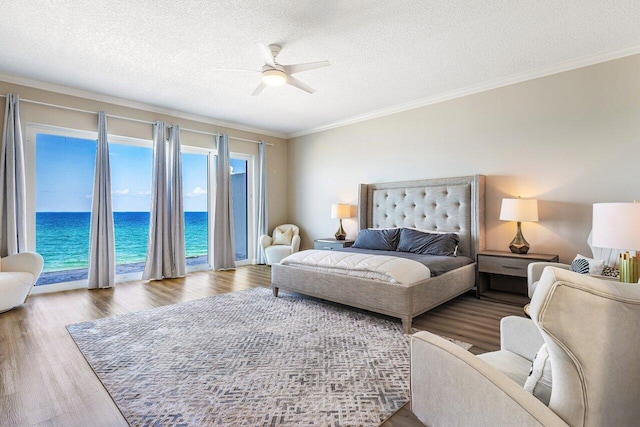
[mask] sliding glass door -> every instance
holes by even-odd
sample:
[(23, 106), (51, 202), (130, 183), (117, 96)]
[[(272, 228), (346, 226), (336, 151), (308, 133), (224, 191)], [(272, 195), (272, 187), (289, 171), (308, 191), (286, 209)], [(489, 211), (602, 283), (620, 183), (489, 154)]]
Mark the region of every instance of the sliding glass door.
[[(94, 133), (32, 126), (29, 139), (35, 140), (36, 163), (35, 184), (36, 213), (35, 232), (36, 249), (45, 259), (44, 271), (37, 286), (87, 279), (90, 215), (92, 199), (96, 143)], [(153, 154), (150, 141), (121, 137), (109, 136), (112, 202), (114, 218), (116, 256), (116, 274), (140, 273), (143, 269), (146, 257), (150, 209), (152, 162)], [(213, 188), (211, 172), (215, 154), (213, 150), (183, 146), (182, 158), (186, 257), (189, 270), (208, 268), (210, 264), (210, 213), (213, 208), (213, 196), (208, 189)], [(233, 153), (231, 160), (231, 181), (236, 259), (239, 265), (250, 263), (253, 245), (252, 208), (252, 156)]]

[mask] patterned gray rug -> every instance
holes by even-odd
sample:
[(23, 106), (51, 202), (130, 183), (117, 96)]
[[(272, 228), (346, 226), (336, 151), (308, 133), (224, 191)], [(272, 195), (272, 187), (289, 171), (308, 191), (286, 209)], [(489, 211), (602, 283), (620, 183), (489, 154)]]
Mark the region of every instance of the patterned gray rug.
[(377, 426), (406, 403), (409, 395), (409, 357), (408, 338), (402, 332), (400, 323), (285, 293), (274, 299), (269, 289), (257, 288), (120, 316), (71, 325), (67, 329), (129, 423), (135, 426), (267, 426), (284, 425), (307, 426)]

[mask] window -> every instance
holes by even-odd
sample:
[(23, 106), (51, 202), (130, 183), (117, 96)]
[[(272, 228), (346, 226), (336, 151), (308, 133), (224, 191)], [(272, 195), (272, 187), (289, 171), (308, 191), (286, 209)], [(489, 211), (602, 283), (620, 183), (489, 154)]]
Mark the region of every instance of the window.
[[(96, 133), (29, 124), (29, 139), (35, 142), (35, 178), (36, 208), (35, 235), (36, 251), (43, 255), (45, 262), (43, 273), (38, 281), (37, 286), (88, 279), (88, 266), (90, 223), (96, 147)], [(116, 275), (142, 272), (146, 258), (151, 196), (153, 152), (150, 141), (109, 135), (111, 184), (116, 254)], [(188, 269), (209, 265), (212, 197), (209, 190), (212, 186), (214, 154), (212, 150), (183, 146), (182, 160), (185, 234), (185, 247)], [(253, 244), (251, 222), (251, 156), (235, 153), (231, 157), (231, 185), (234, 216), (235, 258), (239, 265), (251, 262), (250, 255)]]
[(113, 143), (109, 142), (110, 157), (111, 194), (114, 222), (115, 245), (116, 255), (116, 274), (123, 274), (143, 271), (147, 252), (148, 230), (149, 226), (153, 152), (150, 143), (136, 144)]
[(248, 260), (248, 223), (247, 182), (247, 161), (242, 159), (234, 158), (230, 158), (231, 172), (231, 195), (233, 207), (233, 211), (235, 248), (235, 257), (236, 261)]
[(185, 239), (185, 248), (188, 266), (209, 264), (208, 255), (208, 229), (209, 217), (208, 213), (209, 201), (208, 195), (209, 181), (209, 153), (190, 150), (182, 153), (182, 164), (184, 204)]
[(45, 261), (43, 273), (38, 281), (38, 285), (83, 279), (87, 278), (89, 243), (89, 233), (96, 145), (96, 141), (52, 134), (36, 134), (36, 251), (42, 255)]

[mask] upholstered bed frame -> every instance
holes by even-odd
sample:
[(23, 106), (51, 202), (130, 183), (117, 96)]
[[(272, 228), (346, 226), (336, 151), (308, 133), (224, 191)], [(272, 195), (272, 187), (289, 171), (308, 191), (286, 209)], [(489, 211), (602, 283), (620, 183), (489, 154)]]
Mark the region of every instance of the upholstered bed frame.
[[(359, 203), (358, 210), (359, 228), (413, 227), (417, 229), (459, 233), (458, 254), (471, 258), (475, 261), (477, 252), (484, 249), (484, 199), (485, 177), (481, 175), (472, 176), (376, 184), (361, 184), (359, 190)], [(473, 288), (476, 282), (477, 271), (476, 262), (446, 273), (410, 284), (392, 284), (379, 281), (299, 268), (294, 266), (276, 264), (272, 265), (272, 289), (277, 298), (279, 288), (399, 318), (402, 322), (405, 333), (411, 333), (411, 324), (413, 318)]]

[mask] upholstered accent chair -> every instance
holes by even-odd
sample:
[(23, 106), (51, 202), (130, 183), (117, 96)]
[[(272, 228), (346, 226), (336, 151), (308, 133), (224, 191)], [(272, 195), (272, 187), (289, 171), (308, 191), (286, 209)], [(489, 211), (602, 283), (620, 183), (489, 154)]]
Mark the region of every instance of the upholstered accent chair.
[(40, 275), (43, 267), (43, 260), (42, 256), (34, 252), (24, 252), (17, 254), (8, 256), (0, 259), (0, 313), (10, 310), (15, 307), (24, 303), (30, 294), (33, 287)]
[[(529, 298), (532, 298), (534, 294), (542, 273), (545, 267), (550, 266), (570, 270), (572, 266), (569, 264), (542, 262), (535, 262), (528, 265), (527, 283), (528, 287), (528, 294)], [(592, 252), (592, 259), (603, 261), (604, 265), (613, 268), (617, 267), (618, 257), (621, 251), (616, 249), (594, 247), (592, 244), (592, 233), (590, 233), (588, 237), (587, 242)], [(607, 280), (617, 280), (619, 279), (605, 276), (593, 275), (596, 277)]]
[(260, 243), (266, 259), (266, 263), (269, 265), (278, 263), (287, 256), (299, 251), (300, 244), (299, 229), (296, 225), (290, 224), (283, 224), (274, 228), (273, 232), (273, 236), (262, 235), (260, 239)]
[[(637, 426), (640, 419), (640, 360), (637, 355), (640, 348), (640, 285), (604, 280), (548, 266), (544, 271), (530, 306), (531, 320), (508, 318), (502, 322), (500, 351), (477, 357), (440, 337), (426, 332), (419, 332), (411, 337), (411, 410), (427, 426), (496, 426), (500, 425), (539, 426)], [(537, 348), (542, 341), (553, 373), (548, 406), (526, 390), (522, 383), (528, 381), (529, 361), (536, 352), (541, 353)]]

